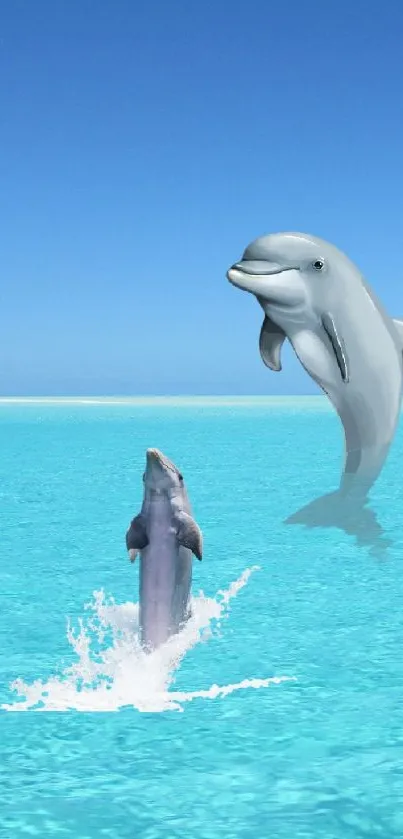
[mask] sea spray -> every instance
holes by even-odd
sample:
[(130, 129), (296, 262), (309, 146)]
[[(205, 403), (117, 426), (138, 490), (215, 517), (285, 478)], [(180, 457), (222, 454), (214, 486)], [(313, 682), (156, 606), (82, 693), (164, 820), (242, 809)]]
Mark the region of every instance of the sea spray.
[(102, 590), (94, 592), (92, 600), (84, 606), (85, 615), (78, 620), (76, 629), (68, 619), (67, 639), (77, 658), (76, 662), (45, 682), (38, 679), (29, 685), (19, 678), (12, 683), (11, 688), (19, 698), (16, 702), (2, 705), (2, 710), (13, 711), (35, 710), (40, 711), (116, 711), (129, 706), (141, 712), (158, 712), (170, 710), (183, 710), (184, 704), (195, 699), (214, 699), (227, 696), (238, 690), (264, 688), (290, 679), (286, 677), (273, 677), (262, 679), (245, 679), (240, 682), (223, 686), (214, 685), (207, 689), (190, 692), (171, 690), (175, 675), (183, 658), (193, 647), (220, 632), (220, 622), (228, 616), (231, 600), (235, 598), (258, 567), (247, 568), (226, 590), (220, 590), (214, 598), (208, 598), (202, 592), (192, 599), (192, 616), (180, 632), (150, 654), (144, 653), (139, 642), (138, 605), (133, 603), (116, 604), (112, 597), (107, 598)]

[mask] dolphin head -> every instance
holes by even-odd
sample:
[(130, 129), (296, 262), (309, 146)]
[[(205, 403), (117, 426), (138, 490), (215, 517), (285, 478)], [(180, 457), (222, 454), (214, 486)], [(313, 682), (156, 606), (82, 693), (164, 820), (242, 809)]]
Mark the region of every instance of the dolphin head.
[(345, 276), (347, 265), (357, 270), (345, 256), (332, 245), (316, 237), (300, 233), (281, 233), (262, 236), (251, 243), (246, 249), (241, 260), (233, 265), (227, 272), (227, 278), (235, 286), (253, 294), (259, 299), (271, 304), (286, 307), (298, 306), (309, 301), (312, 292), (317, 292), (316, 297), (322, 298), (322, 289), (326, 295), (326, 279)]
[(154, 448), (149, 448), (146, 453), (146, 469), (143, 477), (146, 495), (161, 495), (170, 496), (180, 494), (184, 488), (183, 477), (173, 462), (160, 451)]

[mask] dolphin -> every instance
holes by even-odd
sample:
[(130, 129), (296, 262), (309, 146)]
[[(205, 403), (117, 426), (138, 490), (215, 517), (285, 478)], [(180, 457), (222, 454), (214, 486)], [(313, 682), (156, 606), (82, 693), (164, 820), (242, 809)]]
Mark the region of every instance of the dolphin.
[(179, 631), (191, 614), (190, 599), (192, 576), (192, 554), (202, 561), (202, 533), (192, 515), (183, 477), (172, 461), (157, 449), (149, 448), (146, 454), (146, 468), (143, 478), (144, 485), (143, 504), (140, 512), (131, 522), (126, 534), (126, 546), (132, 563), (140, 553), (139, 601), (140, 605), (140, 635), (142, 645), (149, 651), (158, 647)]
[(403, 322), (390, 317), (353, 262), (335, 246), (317, 237), (302, 233), (289, 232), (264, 235), (248, 245), (241, 260), (228, 270), (227, 278), (235, 287), (254, 294), (265, 313), (259, 341), (260, 354), (265, 365), (274, 371), (281, 371), (281, 348), (287, 337), (303, 367), (326, 394), (337, 411), (344, 428), (345, 442), (345, 460), (339, 491), (342, 496), (365, 499), (369, 490), (381, 472), (398, 424), (402, 394), (403, 364)]

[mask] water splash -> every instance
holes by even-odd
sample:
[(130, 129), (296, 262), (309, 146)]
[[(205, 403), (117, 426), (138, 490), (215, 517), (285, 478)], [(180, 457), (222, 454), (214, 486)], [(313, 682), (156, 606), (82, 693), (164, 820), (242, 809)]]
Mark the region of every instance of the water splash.
[(112, 598), (107, 599), (103, 591), (94, 592), (93, 600), (84, 606), (89, 617), (80, 618), (75, 629), (68, 620), (67, 638), (77, 657), (77, 662), (45, 682), (38, 680), (29, 685), (19, 678), (10, 686), (20, 699), (11, 704), (4, 704), (1, 709), (11, 711), (115, 711), (131, 706), (142, 712), (182, 711), (184, 703), (200, 698), (213, 699), (226, 696), (238, 690), (251, 688), (256, 689), (289, 680), (285, 677), (244, 680), (238, 683), (220, 687), (215, 684), (206, 690), (187, 692), (170, 690), (182, 658), (195, 646), (220, 631), (221, 621), (228, 616), (231, 601), (247, 583), (250, 575), (259, 568), (255, 566), (246, 570), (225, 590), (219, 591), (215, 598), (208, 598), (202, 593), (192, 601), (192, 616), (180, 633), (174, 636), (165, 644), (150, 654), (144, 654), (139, 641), (138, 604), (128, 603), (117, 605)]

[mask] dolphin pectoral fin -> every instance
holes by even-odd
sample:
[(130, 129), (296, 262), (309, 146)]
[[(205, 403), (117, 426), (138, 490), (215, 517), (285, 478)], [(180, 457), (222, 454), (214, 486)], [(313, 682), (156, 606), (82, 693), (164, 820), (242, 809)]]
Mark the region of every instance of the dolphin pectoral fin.
[(278, 372), (282, 370), (281, 359), (281, 349), (286, 336), (283, 330), (266, 315), (265, 316), (260, 333), (259, 342), (259, 348), (261, 357), (265, 365), (274, 371)]
[(142, 551), (148, 544), (148, 538), (143, 517), (140, 513), (132, 520), (126, 535), (126, 546), (130, 556), (132, 551)]
[(202, 559), (202, 551), (203, 547), (201, 530), (195, 520), (188, 514), (182, 511), (175, 517), (177, 537), (180, 545), (191, 550), (195, 557), (201, 561)]
[(399, 319), (393, 319), (393, 323), (397, 331), (403, 348), (403, 321)]
[(348, 363), (343, 342), (337, 331), (332, 315), (329, 313), (324, 313), (322, 316), (322, 325), (331, 343), (342, 378), (345, 383), (348, 383), (349, 377)]

